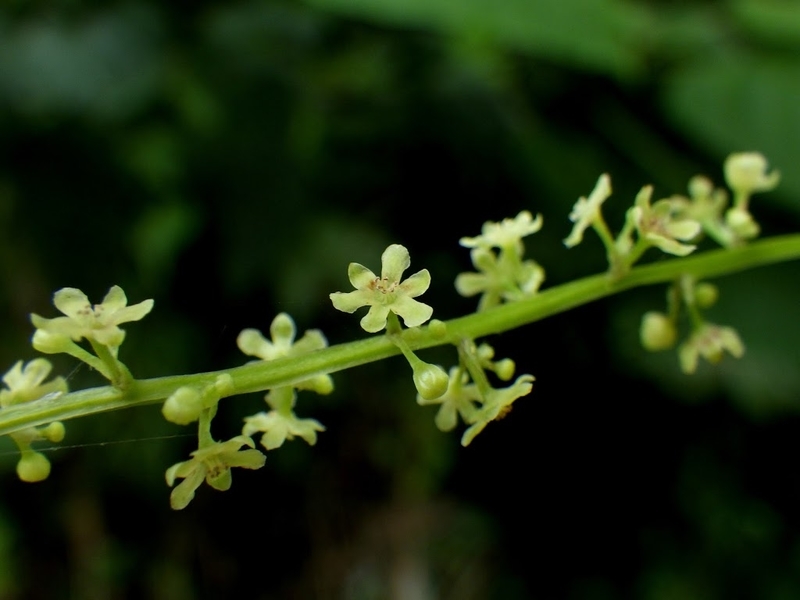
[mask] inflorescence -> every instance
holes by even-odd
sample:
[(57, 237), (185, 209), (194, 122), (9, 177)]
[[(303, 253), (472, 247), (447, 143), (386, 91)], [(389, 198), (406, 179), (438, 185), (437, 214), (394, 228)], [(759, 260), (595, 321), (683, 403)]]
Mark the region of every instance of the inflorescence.
[[(511, 359), (496, 360), (494, 348), (475, 339), (450, 335), (444, 322), (432, 319), (434, 308), (416, 299), (430, 287), (431, 275), (425, 268), (403, 280), (411, 261), (407, 248), (393, 243), (382, 253), (380, 277), (362, 264), (350, 263), (347, 276), (355, 291), (331, 293), (329, 298), (336, 309), (349, 313), (369, 307), (359, 324), (367, 333), (382, 333), (409, 362), (419, 405), (439, 405), (433, 422), (440, 431), (452, 431), (463, 421), (462, 445), (467, 447), (488, 424), (507, 415), (516, 400), (531, 393), (534, 377), (527, 373), (514, 378), (515, 364)], [(578, 199), (569, 216), (574, 228), (564, 242), (569, 249), (582, 242), (587, 229), (594, 229), (606, 249), (609, 281), (620, 281), (650, 247), (680, 257), (693, 253), (705, 235), (726, 248), (741, 246), (757, 236), (761, 229), (749, 211), (751, 194), (773, 189), (780, 179), (777, 172), (768, 173), (766, 159), (756, 152), (728, 156), (723, 171), (734, 200), (703, 175), (689, 181), (688, 196), (676, 195), (653, 201), (653, 186), (643, 186), (627, 212), (622, 229), (615, 237), (602, 215), (602, 205), (612, 194), (610, 177), (603, 173), (589, 196)], [(267, 456), (257, 448), (253, 436), (261, 433), (260, 444), (268, 453), (299, 437), (313, 447), (325, 427), (315, 419), (298, 417), (295, 412), (299, 392), (332, 393), (334, 385), (330, 374), (322, 373), (305, 380), (268, 389), (264, 399), (268, 409), (245, 418), (241, 433), (226, 441), (215, 441), (210, 430), (220, 399), (240, 393), (231, 376), (223, 372), (208, 384), (181, 386), (166, 398), (161, 409), (165, 418), (181, 426), (197, 422), (198, 443), (190, 458), (166, 469), (166, 482), (172, 489), (170, 501), (174, 509), (186, 508), (203, 481), (216, 490), (226, 490), (232, 485), (231, 468), (260, 469)], [(114, 285), (100, 304), (92, 306), (83, 291), (67, 287), (56, 292), (52, 301), (64, 316), (49, 319), (33, 314), (33, 348), (46, 354), (66, 353), (91, 366), (123, 395), (136, 381), (118, 355), (126, 334), (119, 325), (140, 320), (153, 309), (153, 299), (130, 306), (122, 289)], [(485, 223), (479, 236), (461, 238), (477, 271), (457, 275), (454, 288), (465, 297), (480, 295), (477, 312), (536, 296), (546, 276), (543, 268), (532, 259), (525, 259), (524, 238), (541, 230), (543, 217), (523, 210), (513, 219)], [(685, 273), (669, 286), (666, 311), (648, 311), (643, 317), (640, 330), (642, 346), (653, 352), (675, 347), (682, 314), (688, 317), (689, 334), (678, 347), (679, 364), (685, 373), (695, 372), (700, 357), (716, 364), (726, 353), (739, 358), (745, 350), (735, 329), (707, 322), (702, 313), (718, 300), (716, 287)], [(310, 330), (297, 340), (295, 322), (283, 312), (272, 320), (269, 340), (257, 329), (244, 329), (236, 339), (240, 351), (262, 363), (280, 359), (299, 359), (329, 346), (321, 331)], [(18, 360), (3, 377), (5, 389), (0, 390), (0, 410), (26, 402), (54, 402), (69, 389), (61, 376), (46, 382), (52, 368), (47, 358), (37, 358), (27, 363)], [(43, 426), (25, 428), (10, 434), (21, 453), (16, 470), (21, 480), (35, 483), (48, 477), (51, 463), (31, 446), (36, 440), (62, 441), (66, 430), (60, 421)], [(428, 331), (457, 349), (458, 362), (447, 369), (421, 360), (408, 343), (426, 322)]]

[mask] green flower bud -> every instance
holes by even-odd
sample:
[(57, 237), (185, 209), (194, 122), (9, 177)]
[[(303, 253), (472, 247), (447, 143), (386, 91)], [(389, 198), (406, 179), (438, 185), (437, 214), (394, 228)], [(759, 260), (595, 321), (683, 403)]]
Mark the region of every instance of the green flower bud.
[(65, 428), (62, 422), (57, 421), (51, 423), (40, 431), (41, 435), (46, 439), (53, 443), (61, 442), (65, 436)]
[(659, 312), (651, 311), (646, 313), (643, 317), (640, 330), (640, 336), (641, 342), (644, 348), (650, 351), (659, 351), (668, 349), (674, 346), (677, 338), (677, 332), (674, 323), (664, 314)]
[(432, 319), (429, 324), (429, 331), (437, 338), (444, 338), (447, 332), (446, 324), (442, 321), (438, 319)]
[(43, 454), (33, 451), (24, 452), (17, 465), (17, 473), (21, 481), (33, 483), (45, 480), (49, 475), (51, 468), (50, 462)]
[(426, 400), (432, 400), (440, 397), (446, 393), (448, 388), (449, 379), (444, 370), (440, 367), (422, 362), (413, 370), (413, 380), (420, 397)]
[(704, 199), (708, 197), (712, 194), (714, 188), (711, 180), (706, 177), (701, 175), (698, 175), (691, 178), (688, 184), (688, 190), (691, 197), (695, 199)]
[(719, 295), (718, 288), (710, 283), (704, 282), (696, 285), (694, 291), (695, 301), (700, 308), (709, 308), (715, 304)]
[(494, 363), (495, 372), (499, 378), (503, 381), (509, 381), (513, 377), (515, 370), (515, 362), (511, 359), (504, 359)]
[(181, 425), (185, 425), (197, 420), (203, 408), (203, 403), (201, 395), (195, 388), (185, 387), (181, 387), (172, 394), (164, 403), (162, 407), (162, 413), (168, 421)]

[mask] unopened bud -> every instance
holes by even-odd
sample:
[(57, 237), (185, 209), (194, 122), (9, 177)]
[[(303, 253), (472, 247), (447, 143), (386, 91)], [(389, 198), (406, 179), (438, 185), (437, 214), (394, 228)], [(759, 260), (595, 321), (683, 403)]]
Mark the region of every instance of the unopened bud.
[(45, 480), (49, 475), (51, 468), (50, 462), (43, 454), (31, 450), (24, 452), (17, 465), (17, 474), (22, 481), (33, 483)]
[(646, 313), (643, 317), (640, 330), (640, 336), (641, 342), (644, 348), (650, 351), (659, 351), (671, 348), (676, 344), (677, 332), (674, 323), (664, 314), (659, 312), (651, 311)]
[(169, 396), (162, 407), (162, 413), (168, 421), (181, 425), (186, 425), (198, 419), (203, 408), (203, 404), (201, 395), (195, 388), (187, 387), (181, 387)]
[(415, 386), (420, 396), (426, 400), (432, 400), (440, 397), (445, 394), (448, 388), (449, 379), (444, 370), (440, 367), (426, 363), (421, 363), (418, 367), (414, 369), (413, 378)]

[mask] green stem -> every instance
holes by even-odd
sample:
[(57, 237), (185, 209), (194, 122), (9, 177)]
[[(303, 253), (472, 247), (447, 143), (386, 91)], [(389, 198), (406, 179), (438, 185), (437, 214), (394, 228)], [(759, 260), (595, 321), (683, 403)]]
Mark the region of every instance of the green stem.
[[(751, 268), (800, 258), (800, 233), (761, 241), (742, 247), (709, 251), (683, 258), (676, 258), (634, 268), (621, 280), (613, 280), (606, 274), (590, 276), (545, 290), (530, 298), (451, 320), (446, 323), (446, 336), (427, 327), (413, 332), (407, 330), (400, 334), (413, 350), (448, 344), (457, 345), (462, 338), (474, 339), (514, 329), (608, 296), (641, 286), (671, 282), (685, 273), (700, 279), (730, 274)], [(134, 380), (124, 391), (108, 385), (3, 408), (0, 412), (0, 436), (26, 428), (102, 412), (159, 402), (184, 385), (202, 386), (213, 385), (220, 374), (230, 375), (236, 394), (262, 391), (279, 386), (295, 384), (321, 374), (332, 373), (383, 359), (398, 354), (400, 350), (385, 334), (319, 350), (303, 356), (249, 364), (215, 372), (164, 377), (145, 380)]]

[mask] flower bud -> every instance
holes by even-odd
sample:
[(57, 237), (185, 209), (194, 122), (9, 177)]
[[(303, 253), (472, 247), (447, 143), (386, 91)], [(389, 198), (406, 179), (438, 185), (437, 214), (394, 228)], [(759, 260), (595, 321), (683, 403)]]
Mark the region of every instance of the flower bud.
[(513, 377), (515, 369), (515, 362), (511, 359), (504, 359), (494, 363), (494, 368), (497, 375), (502, 381), (509, 381)]
[(201, 395), (195, 388), (185, 387), (181, 387), (169, 396), (162, 407), (162, 413), (168, 421), (181, 425), (186, 425), (198, 419), (203, 408), (203, 404)]
[(704, 282), (696, 285), (694, 289), (694, 295), (696, 304), (701, 308), (708, 308), (714, 305), (718, 298), (719, 293), (717, 287), (710, 283)]
[(725, 217), (726, 222), (732, 231), (741, 238), (748, 239), (754, 238), (758, 236), (760, 232), (760, 226), (753, 218), (751, 214), (746, 210), (741, 208), (732, 208), (726, 212)]
[(57, 421), (51, 423), (40, 431), (40, 434), (49, 441), (54, 443), (61, 442), (65, 436), (65, 428), (62, 422)]
[(448, 388), (449, 379), (444, 370), (440, 367), (422, 362), (419, 366), (414, 368), (413, 375), (414, 384), (420, 396), (426, 400), (432, 400), (440, 397), (445, 394)]
[(49, 475), (51, 468), (50, 462), (43, 454), (31, 450), (24, 452), (17, 465), (17, 473), (21, 481), (33, 483), (45, 480)]
[(689, 180), (688, 189), (690, 197), (694, 199), (704, 199), (709, 197), (713, 191), (713, 184), (710, 179), (702, 175), (696, 175)]
[(644, 348), (650, 351), (657, 351), (669, 349), (674, 346), (677, 336), (677, 332), (674, 323), (663, 313), (652, 311), (646, 313), (643, 317), (640, 330), (640, 336), (641, 342)]
[(437, 338), (444, 338), (447, 332), (446, 324), (442, 321), (438, 319), (432, 319), (429, 324), (429, 331)]

